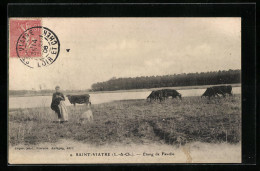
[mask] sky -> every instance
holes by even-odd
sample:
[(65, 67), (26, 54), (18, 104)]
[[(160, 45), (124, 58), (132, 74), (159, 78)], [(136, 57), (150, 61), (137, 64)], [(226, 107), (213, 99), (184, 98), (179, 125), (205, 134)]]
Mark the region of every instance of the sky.
[[(9, 90), (29, 90), (42, 88), (43, 89), (54, 89), (57, 84), (64, 90), (80, 90), (89, 89), (93, 83), (106, 81), (111, 78), (165, 75), (184, 73), (213, 71), (235, 69), (241, 69), (241, 18), (212, 18), (209, 17), (205, 18), (42, 18), (42, 25), (53, 31), (57, 36), (60, 42), (60, 53), (56, 61), (48, 67), (42, 68), (30, 68), (26, 66), (17, 58), (9, 58)], [(69, 53), (65, 49), (70, 49)]]

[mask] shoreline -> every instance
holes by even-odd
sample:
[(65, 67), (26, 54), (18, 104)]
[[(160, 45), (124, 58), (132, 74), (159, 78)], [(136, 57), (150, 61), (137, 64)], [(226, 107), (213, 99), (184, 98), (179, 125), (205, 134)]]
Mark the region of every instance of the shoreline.
[[(122, 99), (124, 100), (120, 99), (122, 100), (114, 100), (100, 103), (96, 104), (91, 104), (94, 106), (107, 104), (112, 103), (122, 102), (129, 101), (142, 101), (147, 99)], [(43, 107), (43, 106), (39, 107), (33, 107), (19, 108), (21, 107), (14, 108), (10, 108), (9, 106), (8, 111), (11, 112), (16, 111), (22, 109), (35, 109), (46, 108), (50, 108), (47, 106)], [(200, 96), (187, 96), (184, 98), (198, 97)], [(77, 106), (81, 106), (81, 107), (85, 105), (83, 104), (77, 104)], [(74, 105), (70, 104), (70, 105), (66, 107), (71, 107)], [(32, 96), (27, 96), (30, 97)], [(236, 93), (235, 95), (237, 95)], [(27, 97), (26, 95), (25, 97)]]
[[(139, 89), (135, 89), (123, 90), (105, 91), (85, 91), (84, 93), (93, 94), (111, 93), (120, 93), (133, 92), (137, 92), (152, 91), (162, 89), (172, 89), (179, 90), (196, 89), (201, 89), (206, 88), (210, 86), (215, 86), (228, 85), (232, 85), (232, 87), (241, 87), (241, 83), (236, 83), (234, 84), (226, 84), (208, 85), (203, 85), (189, 86), (171, 87), (163, 87), (157, 88)], [(29, 95), (24, 94), (26, 95), (9, 95), (9, 97), (26, 97), (43, 96), (52, 96), (52, 94), (39, 94), (33, 95), (27, 94)], [(70, 93), (66, 93), (66, 91), (64, 91), (64, 94), (70, 94), (74, 95), (83, 94), (83, 93), (84, 92)]]

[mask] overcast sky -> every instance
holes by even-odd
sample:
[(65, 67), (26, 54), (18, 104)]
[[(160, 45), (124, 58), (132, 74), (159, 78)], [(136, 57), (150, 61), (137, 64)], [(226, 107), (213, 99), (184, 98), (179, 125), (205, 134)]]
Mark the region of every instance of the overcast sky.
[[(43, 18), (42, 25), (50, 29), (58, 36), (61, 46), (61, 50), (58, 58), (53, 64), (45, 68), (36, 68), (32, 69), (26, 66), (16, 58), (9, 58), (9, 87), (11, 90), (24, 89), (39, 89), (39, 84), (45, 89), (54, 89), (55, 85), (60, 85), (62, 89), (89, 89), (93, 83), (97, 82), (106, 81), (113, 77), (129, 77), (176, 74), (180, 73), (201, 72), (234, 69), (241, 69), (241, 18), (76, 18)], [(71, 49), (69, 53), (65, 49)]]

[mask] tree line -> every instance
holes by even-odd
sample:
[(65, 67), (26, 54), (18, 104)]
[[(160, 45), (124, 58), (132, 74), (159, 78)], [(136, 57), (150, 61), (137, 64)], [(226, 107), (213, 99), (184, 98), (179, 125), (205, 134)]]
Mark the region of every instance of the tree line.
[(187, 73), (170, 75), (158, 76), (146, 76), (130, 78), (116, 78), (114, 77), (107, 81), (99, 82), (92, 84), (92, 91), (109, 91), (118, 90), (141, 89), (151, 88), (168, 87), (188, 86), (205, 85), (209, 85), (226, 84), (241, 83), (241, 70), (233, 70), (229, 70), (204, 72), (198, 73), (199, 72), (193, 73)]

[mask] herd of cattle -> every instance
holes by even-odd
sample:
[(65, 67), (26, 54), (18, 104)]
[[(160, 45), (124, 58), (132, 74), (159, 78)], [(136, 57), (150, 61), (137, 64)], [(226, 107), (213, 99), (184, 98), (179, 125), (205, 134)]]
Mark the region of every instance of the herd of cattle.
[[(152, 100), (157, 101), (162, 101), (168, 99), (169, 97), (182, 99), (182, 95), (180, 93), (173, 89), (162, 89), (160, 90), (156, 90), (151, 92), (151, 93), (147, 98), (148, 101), (149, 99), (151, 103)], [(224, 97), (227, 95), (225, 94), (232, 95), (232, 86), (228, 85), (229, 86), (215, 86), (207, 88), (205, 92), (202, 94), (201, 98), (204, 96), (209, 98), (221, 95)], [(84, 104), (84, 103), (88, 105), (88, 104), (91, 105), (90, 99), (90, 95), (89, 94), (85, 94), (83, 95), (67, 95), (68, 98), (71, 104), (76, 105), (76, 103), (79, 104)]]
[[(173, 89), (164, 89), (160, 90), (152, 91), (150, 95), (146, 98), (151, 101), (153, 100), (157, 101), (162, 101), (168, 98), (169, 97), (182, 99), (182, 97), (180, 93)], [(207, 88), (205, 92), (202, 94), (201, 99), (204, 96), (209, 98), (221, 95), (224, 97), (226, 96), (226, 94), (232, 95), (232, 86), (228, 85), (229, 86), (215, 86)]]

